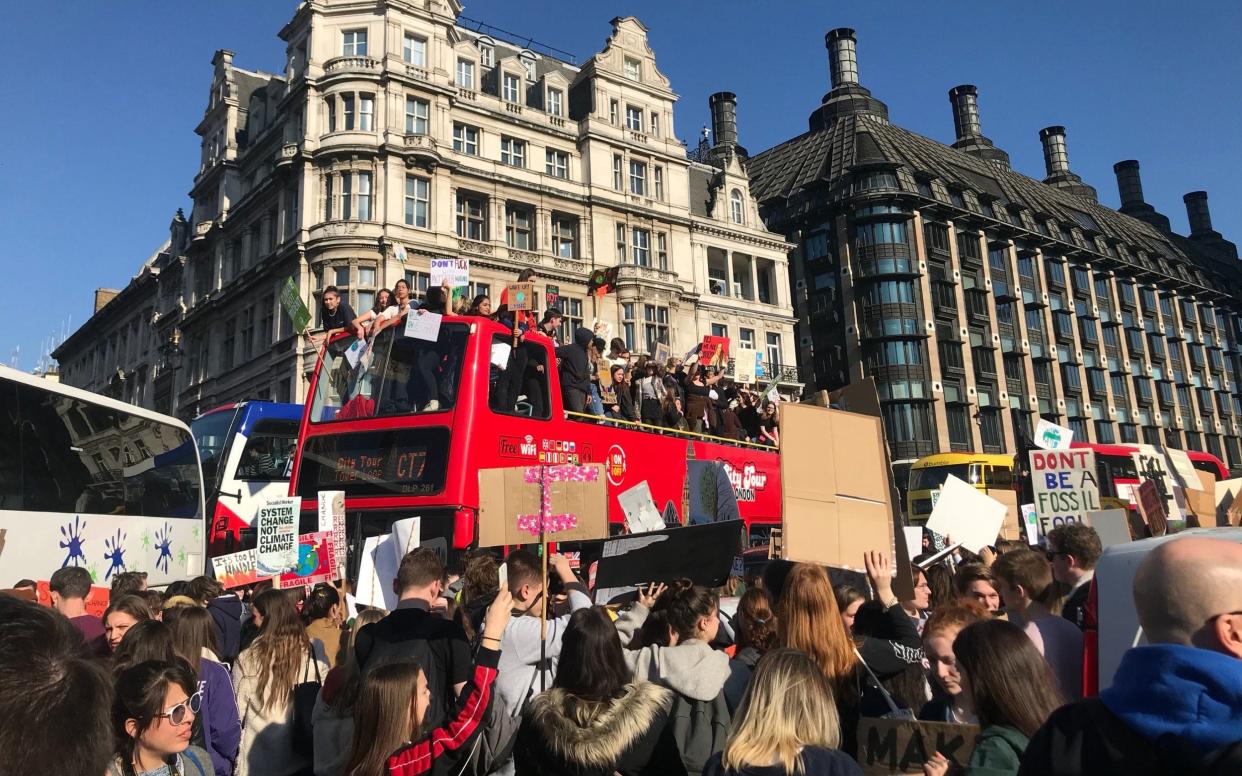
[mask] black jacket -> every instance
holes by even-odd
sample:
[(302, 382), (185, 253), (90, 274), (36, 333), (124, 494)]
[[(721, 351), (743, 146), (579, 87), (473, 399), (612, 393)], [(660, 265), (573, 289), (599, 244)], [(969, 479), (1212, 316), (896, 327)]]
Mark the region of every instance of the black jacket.
[(1023, 756), (1018, 776), (1156, 776), (1220, 776), (1242, 774), (1242, 740), (1205, 755), (1200, 753), (1186, 739), (1166, 734), (1153, 741), (1131, 728), (1096, 697), (1067, 705), (1055, 711), (1031, 740)]
[(1061, 613), (1064, 618), (1072, 622), (1082, 630), (1085, 626), (1085, 619), (1090, 583), (1086, 583), (1071, 592), (1064, 602)]
[[(801, 773), (807, 776), (862, 776), (863, 772), (855, 760), (839, 751), (826, 749), (819, 747), (805, 747), (801, 753), (803, 769)], [(707, 763), (702, 776), (785, 776), (790, 773), (780, 765), (758, 766), (749, 766), (737, 771), (724, 769), (721, 763), (722, 755), (718, 753)]]
[(858, 648), (867, 665), (882, 681), (903, 672), (911, 665), (922, 664), (924, 657), (921, 639), (913, 621), (898, 603), (884, 610), (879, 603), (870, 602), (860, 607), (855, 623), (855, 634), (866, 634)]
[(562, 391), (569, 389), (575, 390), (590, 396), (590, 381), (592, 373), (587, 347), (593, 338), (592, 331), (580, 326), (576, 331), (574, 344), (562, 346), (556, 349), (556, 357), (560, 361), (559, 374)]
[(618, 772), (626, 776), (641, 774), (677, 776), (686, 773), (667, 723), (674, 693), (653, 683), (640, 681), (627, 685), (620, 696), (610, 701), (599, 703), (584, 701), (560, 688), (555, 688), (534, 697), (530, 702), (519, 729), (514, 754), (515, 776), (610, 776)]

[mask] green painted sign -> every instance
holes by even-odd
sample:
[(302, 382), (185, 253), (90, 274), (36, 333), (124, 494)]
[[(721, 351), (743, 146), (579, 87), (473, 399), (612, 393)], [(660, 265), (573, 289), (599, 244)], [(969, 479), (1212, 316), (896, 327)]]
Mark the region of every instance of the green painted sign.
[(290, 319), (295, 330), (300, 334), (304, 332), (311, 318), (309, 310), (302, 299), (294, 279), (290, 277), (286, 281), (281, 291), (280, 300), (282, 307)]

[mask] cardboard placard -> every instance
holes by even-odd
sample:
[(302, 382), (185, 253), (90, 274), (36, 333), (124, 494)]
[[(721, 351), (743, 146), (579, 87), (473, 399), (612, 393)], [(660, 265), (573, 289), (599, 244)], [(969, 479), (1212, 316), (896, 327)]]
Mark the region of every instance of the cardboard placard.
[(851, 412), (874, 417), (881, 417), (881, 410), (874, 378), (869, 377), (861, 380), (853, 380), (843, 388), (830, 392), (820, 392), (826, 394), (820, 406), (834, 406), (839, 409)]
[(661, 365), (667, 365), (667, 363), (672, 357), (672, 351), (671, 346), (665, 343), (660, 342), (655, 344), (652, 356), (655, 361)]
[(903, 524), (895, 500), (881, 418), (793, 402), (782, 407), (780, 458), (782, 486), (782, 541), (784, 558), (864, 572), (863, 554), (874, 549), (895, 553), (894, 593), (903, 600), (913, 598), (913, 581), (904, 543), (895, 539)]
[(1209, 472), (1195, 470), (1198, 487), (1185, 492), (1189, 508), (1194, 514), (1200, 527), (1214, 527), (1222, 525), (1219, 518), (1216, 491), (1217, 479)]
[(602, 463), (582, 467), (520, 467), (479, 470), (479, 547), (526, 544), (539, 541), (539, 534), (519, 527), (519, 521), (528, 516), (541, 514), (543, 504), (540, 484), (528, 480), (528, 472), (543, 469), (589, 469), (595, 472), (591, 481), (551, 481), (548, 485), (553, 515), (573, 515), (575, 526), (547, 532), (548, 541), (583, 541), (608, 538), (607, 489)]
[(1003, 488), (999, 489), (993, 488), (988, 491), (987, 495), (991, 498), (1005, 506), (1006, 512), (999, 536), (1003, 539), (1013, 541), (1025, 541), (1022, 513), (1018, 501), (1018, 495), (1016, 491)]
[(356, 369), (369, 348), (369, 344), (366, 340), (360, 339), (355, 339), (346, 350), (344, 355), (349, 366)]
[(1050, 451), (1030, 450), (1031, 479), (1041, 536), (1057, 526), (1067, 522), (1081, 522), (1086, 512), (1100, 510), (1100, 504), (1094, 451), (1085, 449)]
[(1138, 452), (1131, 454), (1140, 482), (1152, 481), (1156, 487), (1157, 492), (1165, 495), (1165, 521), (1180, 524), (1184, 520), (1178, 495), (1178, 477), (1171, 473), (1168, 456), (1161, 450), (1151, 445), (1141, 444)]
[(656, 582), (670, 582), (681, 577), (688, 577), (697, 585), (714, 588), (723, 585), (731, 570), (734, 557), (741, 551), (744, 525), (740, 520), (672, 528), (637, 535), (612, 538), (605, 541), (596, 574), (597, 588), (617, 588)]
[(706, 335), (702, 341), (699, 354), (699, 362), (705, 366), (723, 366), (727, 363), (729, 354), (729, 339), (725, 337)]
[[(286, 588), (335, 580), (338, 573), (338, 557), (343, 561), (343, 556), (338, 556), (332, 545), (332, 532), (318, 532), (299, 535), (295, 544), (298, 560), (289, 572), (279, 575), (260, 574), (257, 568), (257, 550), (252, 549), (211, 558), (213, 575), (226, 588), (231, 589), (275, 577), (273, 586)], [(302, 577), (310, 580), (298, 581)]]
[(434, 342), (438, 340), (442, 318), (442, 314), (421, 310), (411, 310), (406, 317), (406, 324), (404, 330), (404, 336), (426, 341)]
[(683, 516), (689, 524), (698, 524), (708, 522), (723, 522), (741, 519), (736, 492), (722, 464), (717, 461), (687, 461), (686, 491), (689, 495), (688, 514)]
[(1028, 545), (1034, 546), (1040, 544), (1040, 535), (1039, 530), (1038, 515), (1034, 503), (1030, 504), (1021, 504), (1020, 511), (1021, 523), (1024, 531), (1023, 535)]
[(390, 611), (396, 607), (397, 596), (392, 587), (392, 581), (396, 576), (398, 564), (394, 559), (394, 554), (386, 545), (390, 538), (389, 533), (364, 539), (357, 580), (355, 598), (358, 603)]
[(469, 284), (469, 260), (464, 258), (431, 258), (430, 263), (430, 287), (440, 287), (447, 281), (448, 285), (453, 291), (453, 297), (463, 296)]
[(278, 589), (286, 589), (332, 581), (338, 577), (337, 560), (331, 532), (318, 532), (301, 536), (298, 543), (298, 560), (296, 568), (292, 572), (275, 577), (274, 586)]
[(981, 730), (978, 726), (946, 723), (864, 717), (859, 720), (857, 744), (858, 762), (864, 774), (923, 774), (923, 764), (938, 751), (961, 769), (967, 766)]
[(1094, 529), (1099, 537), (1103, 549), (1132, 541), (1131, 532), (1127, 509), (1111, 509), (1088, 512), (1084, 519), (1084, 523)]
[(256, 571), (261, 576), (273, 576), (290, 571), (298, 565), (298, 551), (297, 532), (300, 503), (299, 498), (281, 497), (266, 500), (259, 508), (256, 519), (257, 530)]
[(756, 381), (757, 350), (749, 347), (738, 346), (734, 360), (734, 381), (740, 384), (750, 384)]
[(1144, 480), (1137, 490), (1139, 513), (1148, 527), (1152, 536), (1164, 536), (1168, 530), (1168, 522), (1167, 501), (1162, 498), (1153, 480)]
[[(1168, 448), (1164, 450), (1167, 461), (1167, 468), (1175, 473), (1181, 486), (1188, 489), (1198, 490), (1203, 489), (1198, 476), (1200, 472), (1195, 468), (1186, 451), (1174, 448)], [(1207, 489), (1214, 491), (1214, 487)]]
[(652, 497), (648, 481), (643, 481), (616, 496), (625, 516), (626, 525), (631, 534), (635, 534), (661, 530), (665, 528), (664, 520)]
[(950, 474), (941, 489), (941, 494), (928, 519), (926, 526), (929, 531), (952, 537), (953, 541), (974, 553), (979, 553), (982, 548), (994, 544), (1005, 521), (1007, 510), (1006, 506), (984, 494), (973, 486)]
[(1036, 425), (1034, 443), (1044, 450), (1054, 450), (1071, 449), (1074, 433), (1072, 429), (1060, 426), (1041, 417)]
[(1217, 482), (1215, 487), (1217, 507), (1217, 526), (1236, 526), (1242, 523), (1242, 500), (1239, 496), (1242, 491), (1242, 478), (1237, 478)]
[(516, 282), (507, 284), (507, 290), (506, 297), (509, 310), (514, 311), (530, 311), (534, 309), (535, 298), (534, 282)]
[(610, 405), (618, 403), (618, 398), (613, 386), (612, 373), (612, 366), (608, 361), (601, 359), (597, 366), (597, 374), (599, 382), (599, 386), (601, 402), (605, 405), (605, 410)]
[(300, 334), (305, 330), (311, 318), (310, 312), (301, 297), (298, 287), (293, 278), (289, 276), (282, 287), (279, 298), (282, 308), (290, 319), (294, 331)]
[(333, 550), (340, 560), (345, 558), (346, 550), (345, 497), (344, 491), (318, 491), (318, 528), (320, 532), (329, 532), (333, 537)]

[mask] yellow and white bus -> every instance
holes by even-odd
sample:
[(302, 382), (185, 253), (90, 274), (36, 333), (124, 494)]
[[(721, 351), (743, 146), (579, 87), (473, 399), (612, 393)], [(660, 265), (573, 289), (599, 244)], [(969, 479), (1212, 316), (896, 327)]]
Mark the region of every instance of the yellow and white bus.
[(907, 494), (907, 512), (909, 525), (923, 524), (929, 518), (938, 498), (941, 488), (950, 475), (972, 485), (985, 494), (992, 489), (1012, 489), (1014, 485), (1014, 460), (1012, 456), (1000, 454), (956, 453), (944, 453), (922, 457), (910, 467)]
[(202, 478), (197, 448), (186, 424), (176, 419), (5, 367), (0, 367), (0, 587), (24, 578), (45, 582), (55, 570), (72, 565), (87, 568), (97, 586), (107, 586), (120, 571), (145, 571), (152, 587), (203, 574), (206, 537)]

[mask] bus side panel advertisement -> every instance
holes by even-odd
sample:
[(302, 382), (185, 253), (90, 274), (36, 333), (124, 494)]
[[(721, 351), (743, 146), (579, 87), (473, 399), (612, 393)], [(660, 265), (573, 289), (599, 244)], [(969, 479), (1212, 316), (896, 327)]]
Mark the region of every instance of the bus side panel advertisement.
[[(47, 580), (59, 568), (76, 566), (87, 569), (96, 584), (109, 587), (113, 576), (124, 571), (140, 571), (148, 573), (148, 584), (155, 586), (199, 575), (203, 570), (203, 522), (199, 519), (155, 518), (136, 515), (120, 516), (87, 514), (54, 516), (44, 512), (12, 511), (3, 513), (3, 527), (8, 530), (8, 545), (2, 559), (4, 572), (15, 579)], [(13, 539), (20, 534), (21, 543)]]

